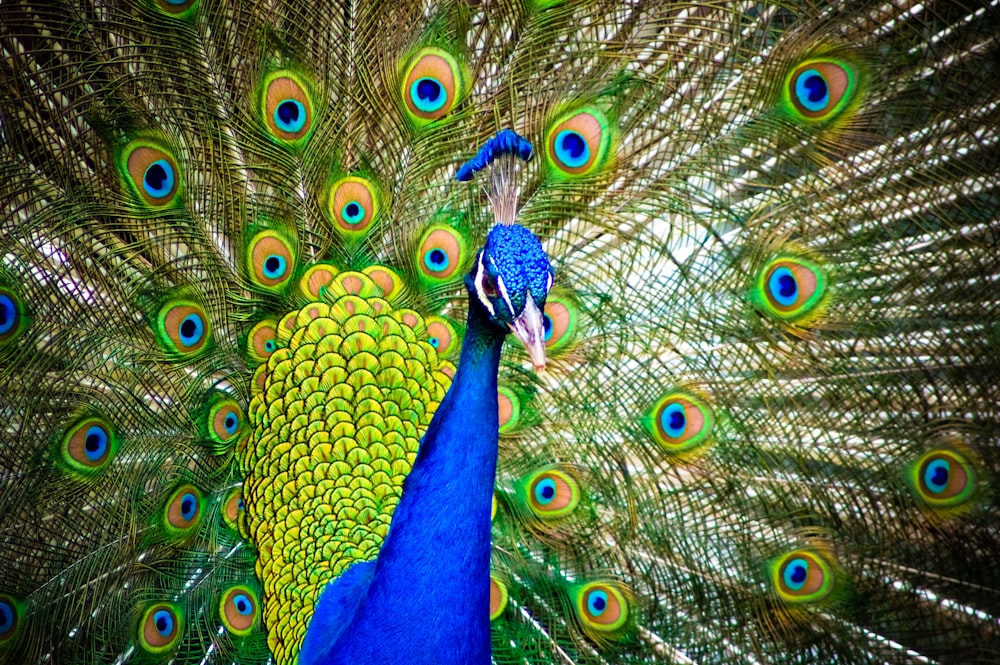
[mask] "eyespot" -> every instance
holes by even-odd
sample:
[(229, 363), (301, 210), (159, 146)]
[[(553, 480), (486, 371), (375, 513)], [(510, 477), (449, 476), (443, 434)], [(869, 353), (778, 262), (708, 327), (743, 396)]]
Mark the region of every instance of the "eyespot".
[(462, 69), (455, 57), (443, 50), (429, 47), (420, 50), (412, 57), (403, 77), (401, 95), (409, 115), (417, 124), (424, 124), (438, 119), (450, 112), (465, 93), (465, 81)]
[(178, 18), (186, 18), (194, 13), (194, 10), (199, 0), (156, 0), (155, 4), (157, 8), (166, 13)]
[(20, 334), (25, 326), (26, 320), (23, 315), (23, 306), (19, 298), (10, 290), (0, 287), (0, 348)]
[(528, 506), (535, 515), (541, 519), (546, 520), (562, 518), (573, 512), (581, 500), (581, 490), (576, 480), (567, 473), (558, 469), (551, 468), (536, 472), (527, 479), (526, 485), (528, 496)]
[(692, 394), (684, 392), (672, 392), (659, 399), (645, 417), (644, 423), (655, 441), (661, 445), (667, 452), (676, 454), (693, 451), (707, 443), (714, 427), (715, 418), (712, 410), (704, 400)]
[(586, 108), (558, 117), (546, 134), (546, 156), (551, 172), (562, 177), (573, 177), (591, 175), (607, 164), (610, 153), (611, 133), (609, 123), (603, 113), (594, 108)]
[(508, 602), (509, 597), (506, 585), (494, 576), (490, 575), (490, 620), (494, 621), (502, 615)]
[(307, 140), (313, 128), (313, 105), (305, 84), (295, 73), (286, 70), (272, 73), (266, 77), (262, 88), (261, 109), (264, 123), (272, 137), (287, 145), (301, 147)]
[(123, 151), (121, 160), (122, 172), (130, 190), (144, 203), (155, 208), (161, 208), (176, 202), (182, 186), (180, 172), (175, 158), (165, 147), (144, 139), (130, 142)]
[(577, 332), (577, 308), (571, 301), (558, 295), (550, 294), (547, 299), (543, 311), (544, 338), (547, 351), (550, 355), (555, 356), (569, 347)]
[(191, 485), (185, 485), (175, 490), (167, 501), (164, 512), (164, 524), (168, 532), (176, 539), (183, 539), (191, 536), (196, 532), (200, 523), (202, 514), (202, 496), (199, 490)]
[(99, 472), (105, 468), (118, 449), (118, 440), (110, 426), (103, 418), (91, 417), (83, 420), (69, 428), (63, 437), (61, 449), (63, 459), (73, 470), (88, 474)]
[(834, 578), (830, 564), (814, 552), (807, 550), (796, 550), (780, 557), (771, 563), (771, 572), (772, 584), (779, 597), (788, 604), (818, 601), (830, 594), (833, 589)]
[(0, 647), (11, 640), (17, 635), (19, 627), (21, 614), (20, 604), (11, 596), (4, 594), (0, 596)]
[(250, 588), (239, 584), (223, 592), (219, 607), (220, 618), (228, 631), (234, 635), (243, 636), (250, 634), (256, 626), (259, 605), (257, 594)]
[(857, 69), (845, 61), (826, 58), (806, 60), (793, 69), (786, 78), (784, 93), (785, 102), (797, 117), (808, 122), (823, 122), (835, 117), (851, 104), (856, 95), (858, 83)]
[(167, 302), (159, 311), (155, 331), (161, 344), (167, 352), (189, 356), (203, 348), (211, 335), (208, 320), (202, 307), (193, 301), (179, 299)]
[(806, 324), (820, 314), (825, 303), (827, 290), (827, 278), (825, 273), (818, 265), (804, 259), (786, 256), (775, 258), (766, 265), (758, 280), (754, 301), (768, 313), (781, 320), (791, 323)]
[(247, 343), (247, 353), (249, 360), (255, 363), (264, 363), (278, 347), (277, 336), (277, 322), (273, 319), (266, 319), (253, 326), (248, 334)]
[(373, 183), (364, 178), (353, 176), (348, 176), (338, 180), (330, 187), (327, 202), (328, 214), (338, 230), (352, 238), (359, 238), (366, 234), (377, 220), (381, 207), (381, 196)]
[(228, 492), (222, 504), (222, 508), (223, 520), (232, 530), (239, 530), (239, 524), (244, 508), (243, 495), (241, 487), (235, 487)]
[(417, 259), (418, 276), (426, 283), (434, 285), (449, 281), (464, 265), (466, 253), (465, 240), (458, 232), (448, 226), (434, 225), (426, 230), (419, 244)]
[(443, 358), (453, 357), (460, 348), (461, 343), (453, 325), (448, 320), (438, 316), (429, 316), (424, 318), (429, 342), (437, 351), (439, 356)]
[(620, 633), (627, 627), (629, 616), (629, 604), (623, 589), (616, 583), (600, 581), (594, 581), (575, 587), (575, 613), (583, 628), (592, 639), (614, 637), (614, 633)]
[(139, 628), (139, 643), (145, 651), (155, 654), (161, 654), (173, 650), (180, 642), (182, 634), (182, 628), (183, 614), (176, 605), (165, 603), (158, 603), (145, 610)]
[(211, 442), (216, 453), (220, 454), (230, 450), (232, 443), (236, 441), (246, 429), (246, 424), (244, 412), (236, 400), (222, 392), (213, 395), (210, 399), (203, 426)]
[(498, 393), (499, 425), (499, 432), (501, 435), (510, 433), (517, 430), (520, 424), (521, 416), (521, 411), (520, 400), (515, 392), (510, 388), (503, 386), (498, 386)]
[(272, 230), (266, 230), (255, 234), (247, 245), (247, 260), (246, 271), (248, 276), (254, 284), (268, 291), (278, 293), (283, 291), (293, 273), (296, 259), (292, 244), (286, 237)]
[(967, 502), (975, 493), (977, 486), (977, 474), (974, 466), (963, 456), (956, 451), (940, 449), (929, 452), (920, 457), (911, 468), (910, 484), (918, 498), (930, 507), (937, 508), (955, 508)]

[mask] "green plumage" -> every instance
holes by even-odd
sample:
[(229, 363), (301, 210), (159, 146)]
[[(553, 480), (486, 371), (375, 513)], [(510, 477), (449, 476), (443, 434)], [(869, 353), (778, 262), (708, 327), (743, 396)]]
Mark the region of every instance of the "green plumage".
[[(995, 3), (709, 3), (576, 1), (184, 3), (116, 2), (0, 3), (0, 663), (293, 663), (318, 591), (352, 562), (375, 557), (419, 439), (454, 372), (468, 304), (462, 282), (487, 234), (497, 178), (520, 187), (517, 220), (540, 238), (556, 272), (547, 301), (549, 366), (537, 377), (523, 348), (506, 345), (500, 369), (500, 446), (493, 525), (493, 661), (498, 663), (987, 663), (1000, 661), (1000, 591), (997, 475), (1000, 461), (1000, 10)], [(533, 141), (536, 159), (469, 184), (453, 177), (487, 137), (507, 126)]]

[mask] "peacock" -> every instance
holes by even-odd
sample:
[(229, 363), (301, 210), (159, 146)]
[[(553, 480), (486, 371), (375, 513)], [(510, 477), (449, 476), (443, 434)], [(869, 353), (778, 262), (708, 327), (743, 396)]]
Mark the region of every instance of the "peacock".
[(273, 0), (3, 0), (0, 19), (0, 663), (432, 664), (963, 664), (1000, 662), (1000, 51), (1000, 1), (686, 2), (659, 0)]

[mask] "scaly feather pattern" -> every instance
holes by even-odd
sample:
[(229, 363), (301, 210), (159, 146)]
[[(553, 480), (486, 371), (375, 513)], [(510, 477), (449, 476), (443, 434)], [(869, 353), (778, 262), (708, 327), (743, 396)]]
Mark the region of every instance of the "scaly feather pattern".
[[(5, 1), (0, 6), (0, 658), (3, 663), (334, 663), (319, 635), (337, 635), (353, 649), (383, 628), (416, 622), (428, 636), (482, 611), (487, 586), (493, 663), (994, 663), (1000, 661), (1000, 497), (1000, 5), (996, 2), (709, 2), (534, 0), (240, 3), (229, 0)], [(495, 392), (499, 443), (492, 506), (491, 572), (441, 580), (448, 602), (398, 589), (415, 607), (372, 610), (356, 633), (332, 598), (361, 598), (380, 562), (397, 582), (411, 571), (378, 556), (387, 533), (441, 530), (451, 507), (488, 511), (489, 473), (452, 456), (413, 475), (449, 498), (392, 516), (430, 420), (493, 411), (491, 369), (475, 366), (470, 399), (445, 400), (467, 332), (467, 311), (485, 296), (506, 298), (507, 281), (484, 281), (479, 252), (495, 219), (524, 225), (540, 239), (555, 272), (544, 306), (546, 370), (514, 342), (504, 345)], [(500, 159), (472, 177), (459, 167), (504, 127), (532, 141), (534, 160)], [(423, 662), (429, 655), (395, 649), (371, 662)], [(453, 603), (455, 589), (468, 589), (469, 603)]]

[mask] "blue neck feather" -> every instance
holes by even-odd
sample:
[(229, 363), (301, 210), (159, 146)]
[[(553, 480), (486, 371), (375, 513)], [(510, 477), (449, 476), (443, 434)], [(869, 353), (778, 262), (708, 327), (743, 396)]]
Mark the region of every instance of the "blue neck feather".
[(472, 302), (456, 376), (423, 438), (413, 469), (408, 476), (387, 537), (375, 562), (355, 564), (324, 590), (308, 629), (299, 664), (321, 663), (325, 665), (391, 663), (453, 665), (489, 665), (490, 659), (489, 597), (490, 513), (497, 458), (498, 429), (497, 374), (505, 332), (487, 320), (477, 303)]

